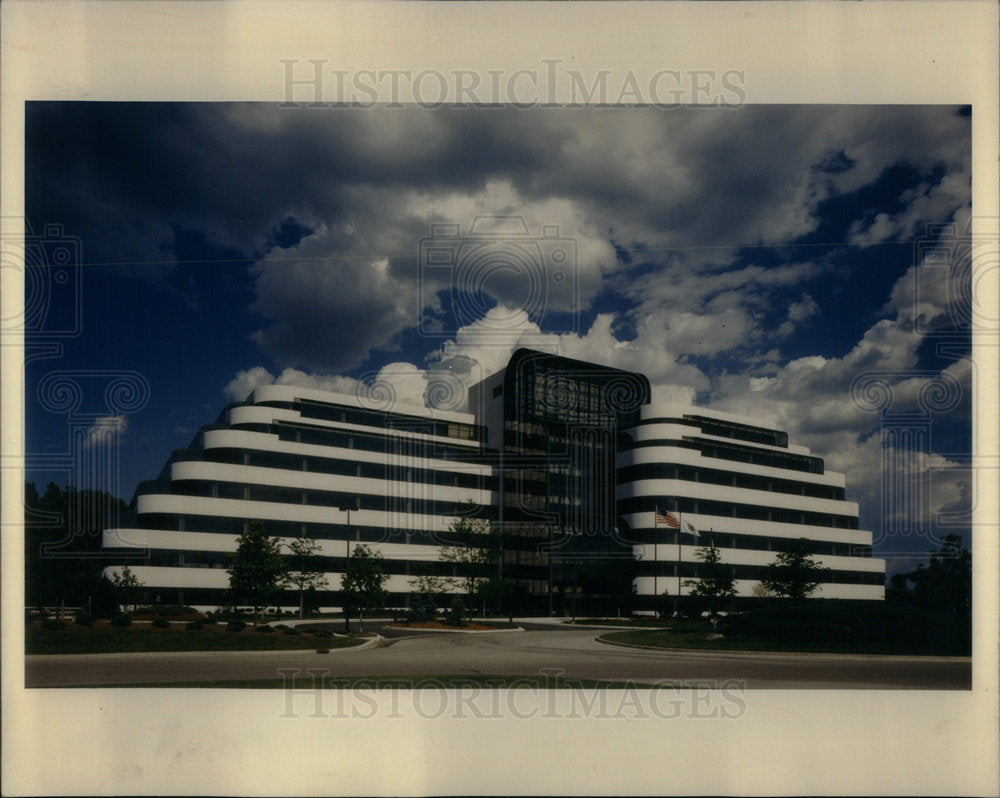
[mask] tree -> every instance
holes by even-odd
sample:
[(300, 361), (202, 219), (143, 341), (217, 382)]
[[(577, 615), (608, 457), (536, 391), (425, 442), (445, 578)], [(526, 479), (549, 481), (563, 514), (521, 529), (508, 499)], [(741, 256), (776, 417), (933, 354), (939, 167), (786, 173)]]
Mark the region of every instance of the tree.
[(382, 585), (388, 580), (383, 557), (379, 552), (373, 552), (365, 544), (359, 544), (353, 549), (343, 578), (341, 587), (345, 616), (345, 630), (349, 632), (349, 617), (352, 609), (357, 609), (359, 613), (359, 627), (363, 632), (363, 617), (366, 610), (373, 611), (384, 606), (389, 595)]
[(89, 598), (88, 605), (89, 614), (95, 618), (111, 618), (120, 612), (120, 606), (117, 600), (115, 589), (111, 579), (106, 575), (102, 575), (97, 581)]
[(299, 617), (303, 617), (305, 613), (306, 597), (308, 592), (311, 596), (318, 590), (327, 586), (327, 580), (324, 575), (323, 561), (317, 554), (321, 547), (312, 537), (305, 535), (292, 541), (288, 546), (290, 557), (288, 564), (288, 583), (298, 588), (300, 598)]
[(26, 482), (24, 498), (25, 545), (25, 601), (28, 606), (54, 605), (68, 603), (85, 605), (102, 590), (101, 579), (107, 561), (100, 556), (102, 530), (112, 525), (112, 515), (127, 509), (125, 503), (105, 492), (93, 490), (76, 490), (72, 485), (62, 489), (51, 481), (41, 497), (33, 483)]
[(123, 612), (133, 612), (141, 597), (143, 585), (126, 565), (112, 576), (111, 581), (115, 602)]
[(417, 623), (434, 620), (437, 613), (437, 602), (435, 597), (445, 592), (447, 587), (443, 577), (432, 575), (421, 575), (408, 581), (412, 588), (407, 615), (407, 621), (411, 623)]
[(691, 588), (690, 594), (699, 598), (709, 612), (713, 621), (720, 610), (735, 598), (737, 593), (731, 567), (722, 563), (720, 554), (714, 544), (698, 549), (697, 555), (701, 562), (696, 569), (697, 579), (684, 581), (684, 585)]
[(774, 598), (774, 593), (762, 584), (759, 582), (751, 589), (751, 595), (756, 598)]
[(972, 571), (971, 552), (963, 546), (961, 537), (950, 533), (944, 539), (940, 549), (931, 550), (928, 564), (920, 565), (911, 572), (893, 574), (886, 591), (886, 600), (890, 603), (906, 606), (912, 606), (927, 610), (941, 610), (957, 614), (971, 614), (972, 592)]
[(466, 614), (466, 608), (464, 603), (461, 598), (456, 596), (453, 600), (446, 617), (446, 621), (448, 625), (456, 627), (463, 627), (467, 625)]
[[(446, 579), (447, 583), (462, 591), (469, 597), (470, 603), (474, 603), (477, 596), (485, 597), (499, 595), (499, 564), (502, 553), (501, 539), (489, 520), (466, 515), (455, 519), (449, 527), (446, 540), (448, 544), (440, 550), (440, 560), (453, 564), (455, 575)], [(475, 506), (472, 502), (468, 502), (470, 513)]]
[(261, 521), (253, 521), (248, 530), (237, 538), (237, 551), (231, 555), (231, 564), (229, 570), (231, 598), (237, 603), (252, 606), (256, 615), (262, 617), (264, 608), (275, 603), (280, 592), (287, 584), (287, 565), (281, 553), (280, 541), (275, 537), (270, 536)]
[(896, 573), (890, 577), (886, 586), (885, 596), (886, 603), (901, 606), (913, 606), (913, 592), (909, 585), (909, 573)]
[(311, 587), (307, 587), (304, 592), (301, 598), (301, 605), (302, 615), (311, 615), (320, 611), (320, 602), (319, 593), (316, 588)]
[(803, 599), (810, 595), (820, 584), (824, 575), (829, 569), (820, 566), (813, 561), (808, 552), (809, 544), (805, 538), (787, 541), (783, 551), (778, 554), (774, 562), (767, 567), (766, 576), (760, 581), (764, 588), (777, 596), (792, 599)]

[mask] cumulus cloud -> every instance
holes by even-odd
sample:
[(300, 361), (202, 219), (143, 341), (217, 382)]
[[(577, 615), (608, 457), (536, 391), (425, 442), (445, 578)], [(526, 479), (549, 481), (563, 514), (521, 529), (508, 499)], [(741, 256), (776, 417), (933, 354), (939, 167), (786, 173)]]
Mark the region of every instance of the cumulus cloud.
[[(638, 304), (630, 314), (649, 337), (657, 336), (675, 351), (683, 354), (709, 356), (725, 353), (741, 352), (747, 361), (763, 359), (760, 347), (768, 343), (767, 317), (784, 293), (819, 277), (824, 273), (824, 266), (811, 261), (770, 267), (751, 265), (733, 269), (711, 262), (694, 266), (682, 260), (675, 260), (665, 266), (633, 279), (621, 279), (621, 293)], [(809, 293), (803, 293), (800, 299), (789, 306), (787, 320), (776, 332), (777, 337), (787, 337), (797, 325), (819, 311)]]
[(957, 209), (965, 206), (970, 190), (969, 158), (972, 153), (966, 153), (958, 163), (950, 165), (952, 169), (938, 182), (925, 181), (915, 188), (903, 192), (898, 198), (904, 209), (897, 213), (879, 213), (871, 219), (859, 219), (852, 224), (849, 233), (851, 243), (867, 246), (895, 239), (906, 241), (917, 235), (929, 235), (928, 225), (940, 225), (951, 220)]
[[(915, 549), (924, 553), (936, 546), (945, 534), (967, 527), (971, 510), (970, 473), (968, 466), (940, 454), (906, 446), (903, 439), (877, 432), (859, 445), (839, 444), (827, 457), (829, 467), (847, 472), (848, 497), (866, 509), (874, 542), (886, 555)], [(914, 434), (920, 426), (915, 424)]]
[(256, 387), (267, 385), (289, 385), (352, 396), (361, 401), (392, 405), (400, 404), (423, 407), (426, 403), (429, 378), (428, 373), (409, 363), (397, 362), (388, 364), (377, 371), (360, 379), (335, 374), (309, 373), (298, 369), (286, 368), (276, 377), (260, 365), (240, 372), (223, 388), (226, 396), (235, 401), (244, 401)]
[[(906, 541), (878, 541), (878, 535), (906, 528), (910, 534), (930, 535), (940, 528), (942, 513), (961, 516), (969, 505), (969, 478), (966, 466), (946, 453), (947, 449), (934, 451), (934, 437), (943, 420), (967, 426), (971, 419), (973, 364), (968, 356), (957, 356), (942, 368), (922, 366), (920, 352), (930, 338), (942, 329), (959, 332), (970, 320), (967, 265), (969, 241), (967, 231), (970, 209), (966, 200), (951, 209), (952, 232), (926, 250), (915, 248), (915, 261), (890, 288), (889, 298), (882, 310), (886, 317), (874, 322), (843, 357), (803, 356), (771, 367), (766, 375), (729, 373), (715, 380), (714, 406), (763, 419), (790, 431), (792, 440), (806, 445), (826, 459), (829, 468), (846, 474), (849, 496), (860, 502), (870, 524), (877, 528), (877, 542), (907, 548), (913, 544)], [(798, 306), (789, 306), (788, 322), (810, 318), (816, 312), (815, 301), (806, 293)], [(883, 437), (883, 431), (906, 421), (916, 427), (912, 438)], [(897, 504), (882, 507), (886, 493), (897, 496)], [(905, 441), (917, 448), (900, 448)], [(920, 506), (909, 506), (920, 497)]]
[(447, 342), (430, 357), (432, 371), (450, 370), (463, 381), (465, 387), (503, 368), (513, 351), (522, 346), (571, 358), (643, 373), (649, 378), (659, 395), (693, 399), (695, 390), (708, 388), (708, 378), (694, 365), (682, 361), (677, 354), (664, 347), (660, 333), (655, 327), (640, 325), (638, 337), (631, 341), (622, 341), (614, 334), (612, 314), (598, 314), (589, 328), (581, 333), (543, 333), (522, 311), (514, 312), (501, 308), (490, 313), (509, 320), (502, 330), (491, 324), (489, 312), (483, 324), (474, 324), (460, 330), (455, 339)]
[[(732, 113), (661, 113), (623, 108), (442, 110), (413, 108), (279, 109), (261, 104), (107, 104), (73, 121), (82, 109), (34, 109), (29, 122), (32, 140), (53, 154), (33, 176), (29, 189), (41, 216), (105, 234), (88, 236), (88, 258), (138, 263), (131, 273), (161, 272), (173, 253), (177, 230), (199, 230), (212, 244), (252, 259), (260, 325), (252, 339), (280, 366), (333, 372), (357, 367), (372, 351), (393, 349), (398, 336), (440, 310), (440, 295), (454, 289), (454, 275), (421, 267), (419, 244), (439, 222), (458, 225), (464, 234), (478, 216), (507, 213), (523, 217), (535, 239), (546, 226), (575, 243), (572, 273), (557, 290), (550, 280), (541, 313), (526, 299), (526, 283), (503, 269), (472, 283), (483, 295), (479, 314), (438, 318), (449, 339), (495, 305), (525, 309), (547, 332), (578, 332), (558, 313), (585, 313), (604, 287), (614, 286), (639, 305), (634, 314), (659, 316), (660, 330), (696, 355), (756, 347), (768, 328), (761, 310), (783, 286), (805, 288), (820, 266), (806, 263), (732, 268), (733, 255), (746, 248), (784, 243), (817, 230), (825, 203), (871, 184), (896, 163), (913, 164), (921, 179), (899, 196), (899, 209), (856, 220), (849, 237), (853, 243), (868, 244), (911, 234), (926, 222), (947, 220), (968, 194), (967, 118), (933, 109), (902, 107), (749, 106)], [(315, 231), (292, 248), (274, 247), (273, 232), (290, 217)], [(618, 255), (649, 266), (647, 280), (627, 272)], [(102, 131), (100, 136), (73, 139), (79, 126)], [(118, 252), (100, 252), (101, 242), (119, 242)], [(543, 281), (553, 272), (543, 255)], [(677, 309), (695, 316), (667, 319)]]
[(498, 307), (487, 312), (481, 320), (459, 329), (455, 338), (446, 341), (428, 355), (422, 367), (406, 362), (393, 362), (358, 378), (286, 369), (276, 378), (262, 366), (239, 372), (225, 388), (226, 396), (245, 398), (254, 387), (263, 384), (287, 384), (351, 394), (364, 398), (386, 394), (398, 402), (454, 410), (465, 410), (468, 387), (503, 368), (516, 348), (531, 348), (572, 358), (639, 372), (649, 377), (659, 398), (692, 401), (696, 390), (709, 387), (709, 380), (697, 367), (685, 362), (648, 337), (656, 332), (644, 329), (637, 340), (626, 342), (619, 340), (613, 332), (611, 314), (599, 314), (590, 328), (582, 335), (543, 333), (524, 310)]
[(126, 416), (106, 416), (96, 418), (92, 426), (87, 430), (83, 443), (84, 448), (91, 448), (110, 445), (116, 441), (118, 437), (126, 431), (128, 426)]
[(789, 336), (799, 327), (801, 323), (816, 315), (819, 311), (819, 306), (807, 292), (799, 301), (791, 303), (788, 308), (786, 321), (781, 324), (776, 333), (779, 338), (785, 338)]
[(245, 400), (255, 388), (261, 385), (268, 385), (274, 382), (274, 375), (262, 366), (257, 366), (250, 369), (241, 371), (225, 386), (224, 393), (232, 401), (241, 402)]
[[(914, 276), (911, 270), (898, 281), (891, 293), (901, 312), (872, 324), (852, 350), (839, 359), (815, 355), (794, 359), (763, 377), (750, 374), (727, 374), (715, 381), (715, 407), (765, 420), (789, 431), (791, 441), (805, 445), (825, 457), (828, 468), (846, 474), (849, 496), (867, 509), (867, 521), (881, 530), (898, 528), (901, 520), (887, 515), (893, 508), (878, 510), (884, 497), (883, 484), (907, 497), (921, 492), (899, 486), (908, 481), (936, 479), (934, 489), (920, 494), (926, 497), (924, 505), (894, 508), (907, 516), (907, 529), (926, 532), (948, 506), (961, 500), (964, 475), (959, 463), (931, 451), (932, 432), (943, 418), (967, 422), (971, 411), (972, 364), (968, 357), (961, 357), (942, 369), (926, 369), (919, 366), (918, 353), (927, 333), (913, 326), (907, 288)], [(919, 428), (909, 441), (924, 441), (919, 449), (892, 451), (906, 438), (882, 440), (883, 419), (907, 419)], [(923, 311), (931, 319), (947, 311), (947, 298), (939, 294)], [(904, 474), (891, 463), (905, 464)]]
[(371, 349), (389, 344), (396, 333), (417, 324), (415, 293), (416, 281), (402, 281), (392, 278), (385, 258), (365, 259), (331, 253), (325, 232), (305, 239), (292, 254), (265, 258), (255, 266), (258, 299), (253, 309), (273, 323), (253, 333), (253, 339), (282, 365), (317, 368), (351, 368), (363, 361)]

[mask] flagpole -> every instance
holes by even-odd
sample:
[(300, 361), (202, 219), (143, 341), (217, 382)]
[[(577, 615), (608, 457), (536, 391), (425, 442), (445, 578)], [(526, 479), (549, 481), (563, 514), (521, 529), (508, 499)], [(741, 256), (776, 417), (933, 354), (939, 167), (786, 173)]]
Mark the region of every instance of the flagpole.
[(658, 603), (658, 530), (657, 516), (658, 514), (658, 509), (654, 507), (654, 594), (654, 612), (658, 613), (657, 609)]
[(683, 529), (683, 514), (678, 510), (678, 525), (677, 532), (678, 554), (677, 569), (678, 591), (678, 598), (681, 594), (681, 533)]

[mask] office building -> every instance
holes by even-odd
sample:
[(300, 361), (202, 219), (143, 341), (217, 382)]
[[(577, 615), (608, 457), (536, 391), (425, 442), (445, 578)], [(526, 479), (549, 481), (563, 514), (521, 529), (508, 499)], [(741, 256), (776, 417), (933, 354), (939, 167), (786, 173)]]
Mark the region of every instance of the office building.
[[(689, 595), (700, 547), (713, 543), (732, 572), (741, 597), (753, 597), (766, 567), (786, 540), (805, 537), (815, 559), (829, 569), (817, 597), (882, 599), (885, 562), (871, 557), (871, 533), (858, 529), (858, 506), (845, 498), (843, 475), (825, 471), (823, 460), (788, 442), (786, 433), (757, 422), (706, 409), (656, 403), (644, 375), (521, 348), (504, 369), (470, 388), (467, 414), (400, 405), (384, 408), (362, 398), (276, 384), (257, 388), (244, 402), (231, 405), (185, 449), (174, 452), (158, 479), (140, 484), (130, 510), (104, 533), (104, 548), (119, 552), (153, 598), (202, 606), (219, 606), (229, 582), (226, 569), (238, 535), (257, 519), (285, 543), (305, 534), (318, 541), (328, 584), (319, 603), (334, 607), (349, 547), (363, 542), (386, 558), (391, 607), (405, 607), (418, 575), (459, 576), (454, 564), (440, 560), (449, 527), (462, 516), (486, 518), (502, 532), (502, 557), (496, 568), (504, 589), (497, 601), (520, 613), (602, 615), (660, 610), (663, 595)], [(298, 605), (290, 592), (281, 603)]]

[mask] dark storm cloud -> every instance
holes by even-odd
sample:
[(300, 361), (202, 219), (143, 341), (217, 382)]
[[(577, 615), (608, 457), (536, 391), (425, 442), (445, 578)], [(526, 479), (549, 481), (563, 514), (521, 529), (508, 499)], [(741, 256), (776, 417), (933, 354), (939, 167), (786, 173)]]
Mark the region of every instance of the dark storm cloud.
[[(744, 107), (738, 110), (667, 112), (627, 108), (430, 110), (418, 108), (284, 109), (265, 104), (34, 103), (28, 110), (29, 207), (33, 219), (63, 223), (68, 233), (84, 236), (85, 261), (131, 263), (138, 276), (161, 276), (176, 251), (175, 230), (198, 230), (214, 248), (255, 260), (256, 310), (265, 320), (254, 339), (280, 364), (332, 369), (349, 368), (419, 323), (423, 309), (437, 304), (437, 292), (449, 288), (449, 275), (419, 269), (418, 244), (436, 221), (468, 226), (477, 214), (521, 213), (535, 235), (541, 225), (554, 224), (580, 248), (574, 274), (583, 312), (622, 264), (615, 247), (644, 264), (654, 286), (659, 270), (669, 268), (660, 284), (684, 290), (622, 293), (641, 317), (685, 307), (705, 316), (674, 321), (671, 330), (698, 353), (713, 354), (700, 329), (711, 330), (713, 306), (741, 336), (768, 349), (756, 310), (768, 303), (767, 279), (731, 286), (735, 303), (704, 292), (717, 281), (702, 279), (726, 269), (737, 248), (786, 242), (816, 231), (822, 203), (870, 184), (896, 163), (915, 164), (919, 174), (967, 175), (967, 118), (933, 109), (865, 107)], [(945, 180), (930, 179), (910, 216), (857, 217), (851, 235), (863, 244), (953, 214), (955, 194), (940, 190)], [(496, 279), (482, 288), (493, 301), (519, 305), (520, 287)], [(279, 233), (288, 224), (313, 231), (296, 244)], [(811, 288), (804, 268), (802, 284), (787, 287), (797, 297)], [(784, 310), (771, 326), (791, 333)]]

